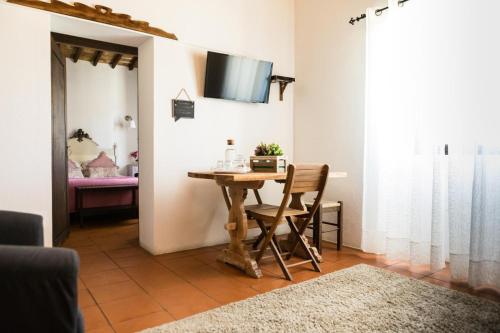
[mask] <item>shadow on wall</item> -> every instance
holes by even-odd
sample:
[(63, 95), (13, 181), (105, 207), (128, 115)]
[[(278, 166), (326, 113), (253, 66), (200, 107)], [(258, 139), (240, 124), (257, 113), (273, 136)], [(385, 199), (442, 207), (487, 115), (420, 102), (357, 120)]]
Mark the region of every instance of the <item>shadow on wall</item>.
[[(170, 206), (178, 205), (179, 201), (183, 203), (183, 208), (178, 210), (162, 222), (159, 233), (165, 235), (172, 235), (171, 228), (182, 228), (182, 232), (163, 242), (158, 250), (158, 253), (186, 250), (225, 243), (229, 241), (229, 237), (224, 228), (224, 224), (227, 220), (227, 209), (221, 197), (220, 189), (211, 182), (187, 181), (176, 192), (174, 197), (167, 191), (160, 194), (160, 200)], [(192, 242), (193, 235), (197, 235), (197, 242)], [(170, 246), (164, 247), (166, 244), (170, 244)]]

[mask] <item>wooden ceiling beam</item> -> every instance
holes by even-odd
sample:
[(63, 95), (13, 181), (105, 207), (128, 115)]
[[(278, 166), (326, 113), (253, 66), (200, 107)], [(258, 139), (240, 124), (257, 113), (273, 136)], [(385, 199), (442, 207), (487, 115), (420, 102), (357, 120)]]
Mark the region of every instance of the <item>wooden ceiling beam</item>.
[(143, 32), (175, 40), (178, 38), (174, 34), (166, 32), (158, 28), (150, 26), (149, 22), (136, 20), (132, 19), (130, 15), (120, 13), (116, 13), (110, 8), (102, 5), (88, 6), (79, 2), (74, 2), (74, 4), (70, 4), (57, 0), (46, 1), (36, 0), (7, 0), (7, 2), (35, 8), (48, 11), (92, 21), (111, 25)]
[(129, 70), (133, 70), (136, 66), (138, 59), (138, 57), (133, 57), (128, 66)]
[(115, 54), (110, 64), (110, 66), (114, 69), (121, 59), (123, 55), (119, 53), (117, 54)]
[(75, 47), (85, 48), (89, 48), (112, 52), (137, 56), (138, 54), (138, 48), (129, 46), (106, 42), (90, 39), (68, 35), (53, 32), (52, 35), (56, 43), (61, 43), (71, 45)]
[(96, 51), (93, 58), (92, 62), (93, 66), (96, 66), (101, 58), (103, 54), (103, 51), (99, 50), (96, 50)]
[(74, 50), (74, 52), (72, 56), (71, 57), (74, 63), (76, 63), (79, 59), (81, 55), (83, 49), (80, 47), (75, 47)]

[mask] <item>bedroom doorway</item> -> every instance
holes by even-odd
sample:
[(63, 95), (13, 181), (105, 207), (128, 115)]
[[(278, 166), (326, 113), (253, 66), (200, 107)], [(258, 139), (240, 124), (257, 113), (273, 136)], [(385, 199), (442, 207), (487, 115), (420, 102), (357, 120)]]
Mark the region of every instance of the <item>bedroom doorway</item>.
[(71, 228), (94, 227), (104, 228), (113, 227), (122, 223), (127, 226), (134, 225), (138, 231), (138, 188), (139, 184), (138, 115), (138, 47), (129, 46), (52, 32), (51, 44), (52, 50), (52, 121), (53, 230), (53, 246), (61, 245), (69, 234)]

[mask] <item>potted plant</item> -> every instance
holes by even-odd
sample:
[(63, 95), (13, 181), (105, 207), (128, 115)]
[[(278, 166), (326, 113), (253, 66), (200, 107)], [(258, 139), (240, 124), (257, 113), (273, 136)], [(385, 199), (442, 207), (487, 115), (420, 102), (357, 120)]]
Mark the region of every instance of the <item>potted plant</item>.
[(129, 157), (135, 160), (135, 162), (138, 162), (139, 160), (139, 154), (138, 150), (134, 151), (129, 154)]
[(256, 147), (254, 152), (255, 156), (250, 156), (250, 165), (252, 170), (256, 172), (285, 172), (287, 165), (287, 159), (283, 156), (284, 154), (282, 149), (279, 145), (275, 143), (267, 144), (262, 142)]

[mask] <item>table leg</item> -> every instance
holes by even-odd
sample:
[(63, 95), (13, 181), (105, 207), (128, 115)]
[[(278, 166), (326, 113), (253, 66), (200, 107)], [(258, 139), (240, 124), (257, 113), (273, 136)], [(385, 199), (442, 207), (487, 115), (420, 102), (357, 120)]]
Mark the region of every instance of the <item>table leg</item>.
[[(305, 206), (302, 200), (303, 193), (292, 193), (292, 198), (289, 207), (295, 209), (301, 210), (305, 210)], [(310, 246), (308, 242), (306, 235), (302, 236), (302, 237), (312, 253), (318, 262), (324, 262), (322, 257), (314, 246)], [(294, 234), (290, 233), (287, 240), (284, 243), (283, 247), (289, 250), (297, 243), (297, 239), (296, 239)], [(296, 218), (292, 218), (297, 227), (298, 230), (303, 230), (305, 226), (302, 220)], [(295, 254), (296, 255), (303, 258), (307, 258), (304, 251), (301, 247), (297, 247)]]
[(248, 229), (247, 220), (247, 216), (244, 209), (244, 201), (246, 197), (247, 190), (245, 188), (238, 186), (229, 186), (229, 195), (231, 199), (231, 206), (229, 211), (228, 224), (236, 223), (236, 229), (228, 231), (232, 240), (229, 245), (218, 258), (219, 261), (238, 267), (248, 275), (257, 278), (261, 278), (263, 275), (254, 258), (253, 260), (245, 247), (244, 241), (246, 238)]

